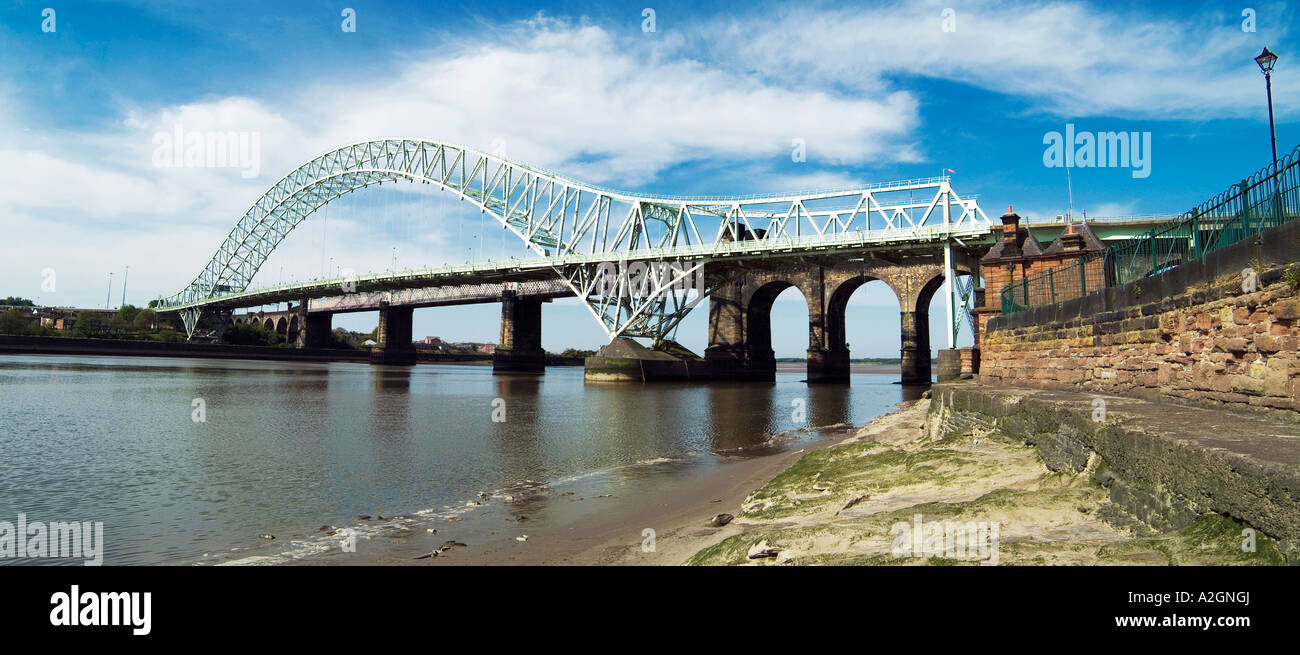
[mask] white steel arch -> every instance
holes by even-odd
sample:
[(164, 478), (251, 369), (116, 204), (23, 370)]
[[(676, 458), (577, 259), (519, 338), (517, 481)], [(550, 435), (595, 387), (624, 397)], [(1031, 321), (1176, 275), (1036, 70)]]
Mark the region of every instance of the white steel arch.
[(207, 264), (184, 290), (158, 302), (158, 308), (180, 310), (191, 335), (203, 305), (245, 292), (258, 270), (288, 233), (323, 205), (350, 191), (397, 180), (434, 184), (470, 202), (497, 220), (543, 259), (553, 260), (555, 271), (587, 305), (611, 338), (622, 335), (662, 338), (695, 304), (673, 296), (673, 279), (655, 280), (647, 295), (610, 297), (600, 293), (601, 262), (680, 259), (686, 263), (672, 274), (691, 275), (699, 271), (715, 251), (733, 251), (740, 240), (755, 249), (813, 250), (850, 241), (893, 240), (924, 234), (943, 238), (983, 233), (990, 223), (973, 198), (959, 198), (945, 177), (812, 192), (735, 196), (680, 196), (628, 193), (586, 184), (489, 153), (435, 141), (393, 138), (359, 142), (323, 153), (281, 178), (241, 217)]

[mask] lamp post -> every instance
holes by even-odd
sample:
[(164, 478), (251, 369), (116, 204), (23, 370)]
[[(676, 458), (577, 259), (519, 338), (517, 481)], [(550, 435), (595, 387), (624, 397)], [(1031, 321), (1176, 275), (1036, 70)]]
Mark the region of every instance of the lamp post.
[(1266, 79), (1266, 84), (1269, 114), (1273, 161), (1275, 172), (1276, 174), (1277, 156), (1276, 141), (1273, 106), (1271, 95), (1271, 73), (1278, 57), (1265, 47), (1261, 53), (1255, 59)]

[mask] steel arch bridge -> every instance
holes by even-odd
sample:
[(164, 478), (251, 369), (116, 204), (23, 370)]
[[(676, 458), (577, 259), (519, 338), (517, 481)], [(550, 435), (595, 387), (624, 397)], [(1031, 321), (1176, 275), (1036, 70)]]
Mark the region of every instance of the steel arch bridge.
[[(179, 311), (191, 337), (204, 308), (248, 306), (334, 292), (414, 288), (487, 279), (562, 279), (601, 323), (609, 337), (639, 336), (662, 340), (707, 292), (691, 300), (681, 281), (700, 273), (707, 262), (724, 259), (862, 252), (876, 246), (947, 248), (953, 239), (986, 237), (990, 222), (973, 197), (958, 197), (945, 177), (812, 192), (735, 196), (677, 196), (627, 193), (586, 184), (487, 152), (421, 139), (386, 138), (350, 144), (319, 155), (283, 177), (246, 211), (200, 273), (181, 291), (156, 303), (159, 311)], [(538, 257), (488, 265), (472, 264), (306, 282), (253, 290), (248, 287), (264, 262), (291, 231), (322, 206), (354, 190), (400, 180), (433, 185), (470, 202), (520, 239)], [(612, 262), (668, 262), (635, 293), (606, 279)]]

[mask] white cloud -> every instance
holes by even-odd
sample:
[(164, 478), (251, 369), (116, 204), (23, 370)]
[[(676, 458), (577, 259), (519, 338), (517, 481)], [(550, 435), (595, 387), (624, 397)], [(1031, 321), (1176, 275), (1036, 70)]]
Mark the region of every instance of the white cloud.
[[(139, 267), (139, 288), (169, 294), (197, 272), (238, 217), (279, 177), (316, 155), (343, 144), (383, 136), (422, 136), (489, 150), (501, 139), (510, 157), (595, 183), (640, 188), (681, 163), (695, 161), (748, 172), (746, 179), (770, 188), (846, 186), (859, 181), (834, 170), (838, 166), (922, 161), (917, 138), (925, 96), (899, 89), (897, 75), (915, 75), (958, 81), (1029, 100), (1026, 109), (1078, 116), (1182, 117), (1255, 115), (1259, 104), (1240, 100), (1263, 93), (1252, 61), (1260, 35), (1242, 34), (1232, 13), (1166, 19), (1065, 1), (1027, 7), (1001, 2), (962, 3), (955, 33), (940, 31), (941, 2), (906, 2), (878, 8), (800, 8), (707, 21), (702, 27), (669, 30), (653, 39), (627, 40), (602, 27), (542, 17), (497, 29), (484, 41), (464, 41), (406, 54), (392, 65), (393, 74), (356, 85), (311, 79), (276, 98), (219, 97), (170, 106), (130, 105), (115, 130), (62, 134), (23, 123), (13, 108), (1, 105), (0, 215), (30, 233), (12, 245), (25, 253), (0, 262), (0, 279), (27, 281), (11, 291), (34, 296), (41, 268), (54, 261), (89, 281), (126, 262)], [(236, 169), (155, 168), (153, 135), (179, 125), (194, 131), (257, 132), (261, 137), (261, 177), (246, 181)], [(305, 274), (319, 270), (320, 253), (294, 247), (296, 234), (275, 257)], [(387, 245), (360, 246), (358, 270), (383, 269), (390, 257)], [(788, 173), (791, 139), (807, 143), (809, 172)], [(461, 256), (463, 247), (432, 240), (431, 263)], [(1264, 24), (1286, 25), (1285, 7), (1258, 7)], [(1288, 112), (1290, 79), (1275, 80), (1279, 112)], [(353, 224), (352, 243), (367, 243), (363, 222)], [(99, 294), (86, 285), (86, 303)]]
[[(1257, 116), (1258, 103), (1241, 101), (1262, 94), (1260, 72), (1252, 60), (1267, 39), (1277, 44), (1287, 33), (1290, 10), (1283, 2), (1257, 6), (1261, 33), (1244, 33), (1239, 15), (1202, 9), (1193, 13), (1180, 6), (1175, 15), (1153, 16), (1149, 10), (1060, 1), (1037, 5), (990, 0), (957, 4), (955, 32), (941, 30), (941, 12), (952, 2), (919, 0), (866, 8), (827, 9), (807, 6), (785, 10), (775, 17), (757, 16), (726, 20), (726, 27), (746, 36), (718, 43), (711, 53), (745, 70), (760, 70), (784, 80), (810, 80), (820, 84), (844, 84), (868, 94), (890, 90), (892, 76), (907, 74), (954, 81), (1031, 100), (1027, 107), (1069, 117), (1098, 115), (1157, 118)], [(1278, 77), (1274, 95), (1283, 111), (1296, 105), (1282, 98), (1298, 85)], [(718, 32), (717, 26), (706, 26), (701, 32)]]

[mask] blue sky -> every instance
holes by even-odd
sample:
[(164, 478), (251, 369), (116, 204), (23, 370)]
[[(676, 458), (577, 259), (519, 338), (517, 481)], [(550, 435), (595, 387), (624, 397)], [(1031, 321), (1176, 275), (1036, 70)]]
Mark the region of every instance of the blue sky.
[[(1066, 171), (1043, 165), (1044, 135), (1073, 123), (1077, 131), (1150, 133), (1150, 176), (1134, 177), (1130, 168), (1073, 168), (1074, 212), (1097, 216), (1183, 212), (1269, 161), (1264, 81), (1252, 59), (1265, 44), (1280, 54), (1273, 85), (1280, 153), (1300, 143), (1296, 120), (1300, 73), (1294, 9), (1285, 3), (896, 2), (892, 3), (631, 3), (231, 2), (40, 2), (0, 7), (0, 214), (8, 247), (0, 265), (1, 294), (23, 295), (56, 305), (103, 306), (109, 271), (115, 271), (113, 303), (119, 302), (121, 271), (131, 266), (126, 300), (137, 304), (177, 291), (201, 268), (239, 215), (284, 173), (331, 147), (378, 136), (420, 137), (487, 149), (502, 142), (511, 157), (605, 186), (671, 193), (744, 193), (848, 185), (927, 176), (951, 167), (957, 192), (979, 195), (982, 209), (994, 219), (1009, 204), (1032, 219), (1066, 212)], [(336, 259), (359, 271), (387, 268), (396, 244), (402, 265), (437, 264), (464, 256), (468, 216), (455, 207), (408, 195), (384, 202), (407, 207), (404, 222), (367, 219), (380, 200), (345, 202), (291, 234), (254, 284), (316, 275)], [(158, 168), (153, 137), (180, 124), (188, 131), (231, 130), (260, 134), (259, 176), (247, 178), (234, 168)], [(897, 302), (875, 282), (854, 296), (848, 323), (856, 356), (891, 356), (897, 353)], [(496, 306), (417, 311), (416, 333), (466, 340), (495, 340)], [(546, 347), (599, 346), (604, 334), (576, 300), (546, 308)], [(806, 346), (804, 302), (791, 290), (777, 302), (773, 346), (782, 355), (799, 355)], [(696, 312), (678, 334), (688, 347), (704, 347), (703, 312)], [(791, 140), (807, 143), (807, 162), (791, 161)], [(372, 327), (373, 314), (340, 319), (346, 327)], [(356, 32), (341, 30), (343, 7), (355, 9)], [(44, 271), (57, 273), (56, 292), (41, 292)], [(41, 31), (46, 7), (54, 10), (54, 32)], [(655, 31), (643, 31), (645, 7), (655, 11)], [(936, 345), (942, 308), (934, 303)]]

